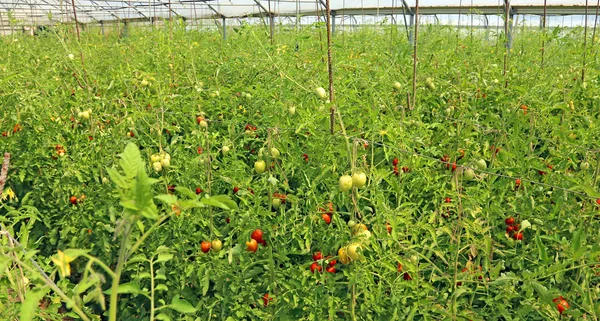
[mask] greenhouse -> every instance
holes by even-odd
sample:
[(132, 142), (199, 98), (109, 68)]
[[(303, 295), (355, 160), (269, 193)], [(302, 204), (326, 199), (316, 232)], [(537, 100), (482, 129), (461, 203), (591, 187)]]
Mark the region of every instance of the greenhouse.
[(204, 0), (0, 0), (0, 320), (353, 320), (600, 320), (600, 68), (598, 24), (600, 1), (578, 0)]

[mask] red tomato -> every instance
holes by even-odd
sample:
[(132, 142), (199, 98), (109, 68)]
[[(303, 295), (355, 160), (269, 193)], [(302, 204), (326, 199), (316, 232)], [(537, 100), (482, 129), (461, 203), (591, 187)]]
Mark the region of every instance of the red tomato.
[(256, 242), (261, 242), (263, 239), (263, 231), (259, 229), (256, 229), (252, 232), (251, 237), (252, 239), (258, 241)]
[(397, 270), (399, 273), (403, 271), (403, 268), (401, 263), (398, 263), (397, 268)]
[(333, 259), (335, 260), (331, 260), (328, 264), (330, 267), (333, 266), (335, 266), (337, 262), (337, 260)]
[(452, 171), (454, 171), (458, 168), (457, 167), (456, 163), (452, 163)]
[(388, 221), (386, 224), (386, 226), (388, 233), (391, 233), (392, 229), (392, 227), (389, 223)]
[(509, 217), (505, 219), (505, 224), (511, 226), (509, 225), (514, 225), (515, 221), (516, 220), (512, 217)]
[(256, 252), (258, 248), (258, 244), (256, 240), (252, 239), (248, 242), (246, 242), (247, 250), (248, 251), (255, 253)]
[(412, 279), (412, 278), (408, 272), (405, 272), (403, 275), (403, 279), (407, 281), (413, 280)]
[(78, 201), (76, 196), (71, 196), (70, 199), (69, 198), (71, 204), (76, 205)]
[(506, 229), (506, 233), (509, 234), (514, 231), (514, 226), (507, 226)]
[(452, 199), (450, 197), (446, 197), (445, 199), (445, 203), (451, 203)]
[(600, 205), (600, 199), (599, 197), (596, 201), (597, 204)]
[(560, 296), (557, 298), (553, 299), (553, 302), (558, 304), (556, 306), (560, 314), (561, 314), (566, 310), (570, 308), (570, 306), (569, 304), (564, 297)]
[(331, 216), (329, 214), (325, 213), (321, 214), (322, 218), (326, 223), (328, 226), (331, 222)]
[(233, 193), (236, 194), (237, 194), (238, 190), (239, 192), (239, 186), (238, 188), (237, 186), (233, 188)]
[(315, 252), (312, 256), (313, 260), (315, 260), (315, 261), (323, 259), (322, 253), (320, 252)]
[(397, 166), (399, 163), (399, 162), (398, 158), (394, 158), (392, 162), (393, 166)]
[(335, 267), (331, 266), (330, 266), (326, 268), (326, 271), (329, 273), (336, 273), (337, 271)]
[(202, 241), (201, 246), (201, 251), (204, 253), (210, 252), (209, 251), (211, 247), (211, 243), (207, 241)]
[(314, 273), (315, 273), (315, 270), (319, 272), (323, 269), (322, 268), (318, 263), (314, 262), (313, 262), (310, 267), (311, 272)]
[(514, 239), (517, 240), (523, 240), (523, 233), (521, 232), (517, 232), (519, 233), (515, 233), (513, 236)]
[(274, 299), (272, 298), (270, 298), (268, 293), (264, 294), (263, 298), (263, 302), (265, 307), (268, 306), (269, 302), (270, 302)]
[(197, 187), (195, 191), (197, 195), (198, 194), (199, 194), (203, 192), (203, 190), (201, 188)]
[(230, 223), (230, 218), (226, 218), (226, 223)]

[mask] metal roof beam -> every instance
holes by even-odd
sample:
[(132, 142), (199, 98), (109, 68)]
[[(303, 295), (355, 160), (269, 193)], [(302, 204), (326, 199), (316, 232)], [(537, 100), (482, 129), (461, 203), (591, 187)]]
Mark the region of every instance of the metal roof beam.
[(216, 14), (222, 18), (226, 18), (225, 16), (218, 11), (211, 5), (206, 2), (207, 1), (201, 1), (204, 2), (206, 4), (209, 9), (210, 9)]
[(252, 0), (269, 16), (273, 16), (273, 13), (268, 10), (257, 0)]

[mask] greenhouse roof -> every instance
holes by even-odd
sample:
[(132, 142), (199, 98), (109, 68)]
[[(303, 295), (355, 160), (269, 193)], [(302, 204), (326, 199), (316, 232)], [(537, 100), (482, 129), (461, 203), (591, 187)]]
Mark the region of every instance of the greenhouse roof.
[[(130, 1), (116, 0), (74, 0), (78, 21), (82, 23), (95, 22), (160, 19), (178, 16), (188, 19), (215, 18), (239, 18), (270, 15), (277, 16), (317, 16), (324, 14), (325, 0), (282, 0), (278, 1), (256, 0), (178, 0), (154, 0), (144, 1), (134, 0)], [(0, 0), (0, 17), (6, 17), (8, 11), (16, 19), (30, 23), (41, 24), (57, 21), (74, 21), (72, 0)], [(331, 0), (332, 15), (374, 15), (411, 14), (415, 9), (415, 0)], [(477, 0), (452, 1), (448, 0), (421, 0), (419, 4), (419, 14), (427, 15), (448, 14), (465, 14), (496, 15), (504, 12), (503, 1)], [(586, 13), (586, 0), (548, 0), (546, 11), (548, 15), (581, 15)], [(541, 15), (544, 11), (544, 4), (542, 0), (515, 0), (510, 3), (513, 14)], [(589, 3), (588, 14), (595, 14), (597, 3)]]

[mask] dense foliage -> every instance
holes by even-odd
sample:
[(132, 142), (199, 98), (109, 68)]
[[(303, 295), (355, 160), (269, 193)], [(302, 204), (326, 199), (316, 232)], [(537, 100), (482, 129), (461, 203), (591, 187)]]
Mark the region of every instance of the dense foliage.
[[(64, 293), (92, 319), (108, 319), (110, 287), (121, 256), (143, 239), (138, 251), (122, 266), (118, 320), (241, 320), (399, 320), (544, 320), (564, 318), (599, 320), (600, 314), (600, 252), (598, 184), (600, 121), (597, 43), (588, 40), (585, 83), (581, 79), (583, 52), (581, 29), (518, 29), (503, 77), (504, 35), (435, 26), (423, 26), (419, 33), (417, 97), (414, 109), (406, 100), (412, 89), (412, 49), (403, 30), (383, 25), (334, 35), (335, 135), (329, 134), (329, 102), (315, 94), (315, 87), (329, 88), (324, 30), (319, 24), (298, 32), (280, 29), (272, 46), (263, 28), (245, 26), (231, 30), (226, 42), (217, 31), (188, 31), (179, 24), (150, 30), (130, 28), (127, 37), (85, 30), (80, 43), (70, 29), (53, 29), (38, 37), (9, 36), (0, 39), (0, 150), (12, 154), (10, 172), (0, 209), (0, 221), (28, 252), (27, 257), (3, 236), (0, 256), (0, 319), (15, 320), (25, 305), (47, 320), (80, 317), (44, 282), (28, 260), (32, 256)], [(366, 172), (367, 185), (344, 192), (340, 176)], [(540, 68), (542, 39), (545, 43), (544, 69)], [(18, 287), (26, 277), (27, 290)]]

